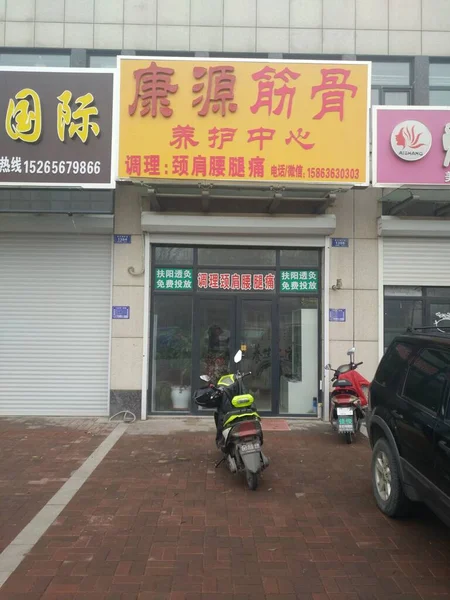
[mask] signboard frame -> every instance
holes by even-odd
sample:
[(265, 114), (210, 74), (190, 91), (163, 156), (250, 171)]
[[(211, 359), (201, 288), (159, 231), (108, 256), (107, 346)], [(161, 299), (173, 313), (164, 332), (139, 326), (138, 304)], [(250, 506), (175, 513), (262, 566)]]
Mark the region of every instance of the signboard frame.
[[(25, 182), (20, 180), (20, 172), (18, 181), (0, 181), (0, 187), (45, 188), (76, 188), (88, 190), (91, 189), (115, 189), (117, 177), (118, 151), (119, 96), (118, 79), (118, 73), (117, 68), (107, 68), (103, 69), (99, 68), (43, 67), (23, 67), (1, 66), (0, 72), (25, 73), (62, 74), (69, 75), (73, 74), (94, 75), (112, 75), (112, 89), (111, 138), (111, 146), (109, 151), (110, 159), (110, 176), (109, 181), (99, 183), (79, 182), (67, 181), (69, 182), (55, 182), (41, 181)], [(4, 121), (2, 117), (1, 123), (4, 127)], [(45, 110), (44, 105), (41, 109)]]
[[(450, 183), (432, 183), (428, 182), (418, 183), (412, 183), (404, 181), (394, 183), (390, 182), (378, 181), (378, 149), (379, 145), (378, 126), (378, 114), (382, 111), (389, 111), (399, 113), (399, 119), (408, 120), (406, 114), (402, 117), (400, 113), (405, 112), (409, 112), (424, 111), (428, 112), (435, 111), (447, 111), (449, 114), (449, 123), (450, 121), (450, 107), (446, 106), (426, 106), (406, 105), (402, 106), (398, 105), (379, 105), (372, 107), (372, 171), (371, 175), (372, 183), (372, 187), (377, 188), (395, 189), (403, 187), (411, 189), (421, 189), (429, 187), (436, 189), (449, 189)], [(433, 143), (442, 143), (436, 141)]]
[(249, 63), (302, 65), (300, 64), (334, 65), (338, 68), (354, 65), (367, 67), (366, 112), (366, 138), (364, 163), (365, 169), (365, 176), (363, 181), (356, 182), (336, 178), (328, 180), (306, 179), (289, 179), (265, 177), (263, 179), (233, 178), (226, 177), (218, 179), (205, 177), (201, 179), (183, 178), (179, 180), (185, 186), (198, 186), (199, 182), (208, 182), (213, 181), (220, 185), (221, 180), (228, 184), (233, 183), (237, 185), (266, 184), (289, 186), (297, 186), (328, 188), (339, 188), (349, 189), (353, 187), (364, 188), (369, 186), (371, 177), (370, 168), (370, 121), (371, 99), (371, 84), (372, 62), (367, 60), (356, 61), (320, 60), (311, 60), (248, 58), (210, 57), (192, 57), (157, 56), (151, 55), (117, 55), (117, 85), (118, 95), (117, 104), (119, 113), (118, 120), (117, 164), (116, 168), (118, 182), (131, 181), (142, 181), (156, 183), (160, 185), (173, 185), (177, 183), (177, 178), (127, 176), (120, 177), (120, 116), (122, 71), (121, 64), (126, 61), (192, 62), (205, 63)]

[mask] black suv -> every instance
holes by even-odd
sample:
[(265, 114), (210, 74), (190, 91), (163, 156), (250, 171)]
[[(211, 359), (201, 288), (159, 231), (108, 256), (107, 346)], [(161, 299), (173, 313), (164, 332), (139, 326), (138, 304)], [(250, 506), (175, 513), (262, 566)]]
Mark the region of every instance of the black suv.
[(431, 330), (415, 330), (395, 338), (381, 361), (371, 386), (367, 425), (370, 442), (373, 450), (372, 463), (372, 478), (374, 494), (378, 505), (382, 512), (391, 517), (406, 515), (412, 502), (424, 502), (445, 522), (450, 526), (450, 335)]

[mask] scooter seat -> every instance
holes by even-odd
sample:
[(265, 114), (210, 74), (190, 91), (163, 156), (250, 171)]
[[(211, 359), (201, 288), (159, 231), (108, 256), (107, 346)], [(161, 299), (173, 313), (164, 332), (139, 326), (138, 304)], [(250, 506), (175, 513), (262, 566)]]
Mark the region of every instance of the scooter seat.
[(346, 379), (339, 379), (334, 383), (333, 387), (340, 387), (338, 388), (345, 387), (352, 387), (353, 384), (348, 380)]

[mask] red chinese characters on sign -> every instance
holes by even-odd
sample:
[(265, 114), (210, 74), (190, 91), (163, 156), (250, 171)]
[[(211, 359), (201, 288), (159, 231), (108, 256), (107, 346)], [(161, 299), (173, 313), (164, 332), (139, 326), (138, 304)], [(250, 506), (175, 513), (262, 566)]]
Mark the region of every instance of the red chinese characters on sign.
[(217, 273), (210, 273), (208, 277), (209, 288), (212, 289), (219, 289), (219, 274)]
[(252, 278), (251, 274), (243, 274), (241, 277), (241, 289), (244, 291), (250, 291), (252, 288)]
[(228, 173), (229, 177), (236, 178), (245, 178), (245, 161), (244, 157), (229, 157), (229, 168)]
[(187, 150), (189, 146), (196, 146), (200, 143), (194, 139), (195, 131), (194, 127), (188, 125), (184, 126), (178, 125), (172, 129), (173, 140), (169, 144), (179, 150), (182, 148)]
[(192, 174), (194, 176), (199, 176), (206, 177), (207, 175), (207, 161), (205, 156), (199, 156), (201, 155), (193, 157), (193, 161)]
[(129, 107), (128, 111), (130, 116), (134, 115), (140, 102), (141, 106), (140, 114), (143, 118), (150, 113), (153, 118), (157, 117), (158, 111), (163, 117), (167, 118), (172, 116), (173, 110), (170, 105), (169, 94), (176, 94), (179, 85), (171, 83), (171, 78), (174, 74), (174, 69), (159, 67), (153, 60), (148, 67), (134, 71), (134, 75), (136, 86), (134, 102)]
[(321, 69), (322, 81), (321, 85), (312, 87), (311, 99), (314, 99), (319, 92), (322, 93), (322, 107), (320, 112), (312, 118), (320, 120), (328, 113), (338, 112), (340, 121), (344, 119), (344, 107), (345, 93), (350, 92), (351, 98), (354, 98), (358, 90), (357, 86), (352, 85), (347, 82), (351, 74), (350, 70), (338, 68), (334, 69)]
[[(238, 106), (234, 100), (234, 90), (236, 78), (234, 74), (234, 66), (220, 65), (208, 68), (202, 67), (194, 67), (193, 72), (194, 77), (198, 82), (193, 85), (192, 90), (195, 93), (202, 93), (193, 100), (192, 104), (193, 108), (201, 104), (203, 105), (197, 115), (204, 117), (209, 114), (210, 107), (214, 114), (220, 112), (223, 118), (226, 114), (227, 110), (232, 113), (237, 112)], [(205, 80), (207, 80), (205, 92)]]
[(227, 290), (231, 289), (231, 275), (228, 273), (223, 273), (221, 274), (220, 275), (220, 289)]
[(198, 273), (197, 280), (197, 285), (199, 289), (207, 289), (208, 287), (208, 274), (206, 273)]
[(211, 290), (234, 291), (271, 291), (275, 290), (275, 273), (270, 273), (265, 274), (259, 273), (252, 274), (248, 273), (239, 274), (235, 273), (199, 272), (197, 278), (197, 285), (198, 289)]
[(174, 155), (172, 161), (172, 174), (180, 176), (187, 176), (189, 173), (189, 157), (186, 155)]
[(231, 289), (234, 290), (240, 290), (240, 275), (235, 273), (231, 276)]
[(225, 143), (229, 142), (233, 142), (237, 129), (229, 128), (219, 128), (214, 127), (213, 129), (210, 129), (208, 135), (209, 147), (220, 150), (223, 149)]
[(271, 178), (285, 178), (286, 176), (291, 177), (295, 177), (296, 179), (300, 179), (304, 177), (304, 169), (302, 165), (291, 165), (280, 164), (278, 165), (271, 165)]
[(312, 149), (315, 145), (315, 143), (304, 143), (310, 136), (310, 132), (303, 133), (303, 128), (299, 128), (295, 135), (292, 130), (289, 133), (289, 137), (285, 141), (287, 146), (293, 141), (303, 148), (303, 149), (308, 150)]
[(253, 288), (255, 291), (259, 291), (264, 289), (264, 276), (261, 274), (257, 274), (253, 275)]
[(210, 156), (210, 164), (209, 175), (215, 177), (226, 177), (226, 156)]
[(264, 146), (264, 142), (268, 141), (272, 141), (277, 130), (273, 129), (263, 128), (262, 127), (256, 129), (248, 130), (249, 137), (248, 139), (248, 143), (255, 142), (259, 142), (259, 150), (262, 151)]
[(275, 289), (275, 275), (271, 274), (267, 274), (264, 278), (264, 286), (265, 290), (271, 291)]
[(151, 176), (160, 176), (160, 155), (145, 155), (144, 158), (144, 173)]
[[(300, 78), (300, 73), (293, 72), (288, 67), (278, 72), (273, 68), (266, 66), (252, 75), (252, 79), (258, 82), (258, 94), (256, 102), (250, 109), (254, 115), (262, 108), (267, 108), (269, 114), (281, 115), (285, 106), (287, 100), (286, 113), (287, 118), (290, 118), (292, 110), (294, 96), (297, 88), (287, 85), (293, 80)], [(279, 99), (278, 105), (274, 108), (274, 104)], [(282, 82), (280, 86), (276, 87), (279, 82)]]
[(126, 158), (126, 172), (130, 177), (135, 176), (140, 176), (141, 174), (142, 163), (141, 156), (137, 155), (128, 155)]
[(250, 159), (249, 164), (249, 176), (252, 178), (264, 178), (265, 171), (264, 167), (265, 159), (260, 157), (255, 157)]

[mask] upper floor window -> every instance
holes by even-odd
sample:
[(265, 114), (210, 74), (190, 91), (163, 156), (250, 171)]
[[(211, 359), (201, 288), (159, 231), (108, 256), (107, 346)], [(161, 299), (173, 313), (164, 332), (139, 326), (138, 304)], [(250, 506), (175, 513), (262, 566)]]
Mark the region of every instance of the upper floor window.
[(429, 79), (430, 91), (430, 105), (435, 106), (450, 106), (450, 63), (438, 63), (430, 63)]
[(406, 61), (402, 62), (398, 61), (372, 61), (372, 105), (407, 105), (411, 104), (411, 63)]
[(58, 67), (63, 68), (70, 67), (70, 54), (42, 53), (31, 53), (10, 52), (6, 53), (0, 53), (0, 66), (25, 67)]
[(96, 68), (115, 68), (117, 64), (117, 55), (113, 54), (94, 54), (89, 57), (89, 67)]

